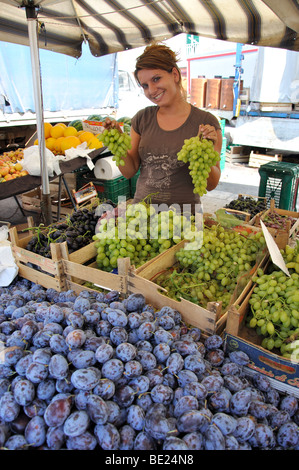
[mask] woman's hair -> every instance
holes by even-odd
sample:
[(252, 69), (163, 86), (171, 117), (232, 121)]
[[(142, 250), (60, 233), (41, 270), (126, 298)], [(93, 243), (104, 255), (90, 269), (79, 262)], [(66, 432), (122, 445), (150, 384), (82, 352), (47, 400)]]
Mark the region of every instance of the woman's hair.
[(173, 51), (167, 46), (161, 43), (153, 43), (145, 48), (144, 52), (138, 57), (136, 61), (136, 65), (134, 73), (135, 78), (138, 84), (140, 84), (138, 78), (138, 72), (143, 69), (159, 69), (164, 70), (170, 73), (175, 66), (179, 74), (179, 84), (182, 89), (182, 81), (181, 72), (177, 64), (178, 59), (177, 54)]

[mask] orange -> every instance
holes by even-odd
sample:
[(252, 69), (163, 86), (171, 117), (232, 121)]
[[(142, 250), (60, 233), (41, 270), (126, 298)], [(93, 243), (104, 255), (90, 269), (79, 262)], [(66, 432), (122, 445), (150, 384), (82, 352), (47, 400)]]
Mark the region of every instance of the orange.
[(61, 145), (62, 141), (66, 138), (64, 136), (57, 138), (54, 146), (55, 153), (60, 154), (62, 152), (61, 149)]
[(95, 135), (91, 132), (89, 131), (85, 131), (79, 135), (79, 140), (80, 138), (81, 143), (86, 142), (88, 143), (94, 136)]
[(44, 122), (44, 127), (45, 139), (49, 138), (51, 136), (51, 132), (52, 126), (50, 123)]
[(67, 136), (69, 137), (65, 137), (63, 141), (61, 143), (61, 152), (64, 154), (66, 150), (70, 149), (71, 148), (76, 148), (79, 144), (80, 146), (81, 142), (79, 138), (75, 136)]
[(47, 141), (45, 142), (46, 148), (47, 148), (52, 151), (54, 150), (56, 142), (56, 138), (50, 137), (49, 138), (45, 140)]
[(64, 134), (64, 127), (60, 124), (55, 124), (51, 129), (51, 137), (56, 139), (63, 136)]
[(78, 134), (78, 132), (76, 128), (72, 126), (71, 126), (64, 128), (64, 137), (71, 136), (77, 136)]

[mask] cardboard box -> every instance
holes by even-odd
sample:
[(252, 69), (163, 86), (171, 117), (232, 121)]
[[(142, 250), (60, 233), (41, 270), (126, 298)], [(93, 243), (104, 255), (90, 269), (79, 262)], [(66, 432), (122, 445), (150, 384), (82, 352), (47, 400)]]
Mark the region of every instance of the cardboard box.
[(245, 352), (249, 356), (250, 360), (249, 364), (245, 368), (246, 372), (250, 375), (257, 373), (267, 376), (273, 386), (280, 391), (291, 394), (299, 398), (299, 362), (293, 362), (290, 360), (261, 347), (262, 338), (257, 335), (254, 329), (247, 328), (244, 323), (246, 316), (249, 311), (249, 301), (254, 287), (254, 285), (238, 308), (232, 305), (228, 311), (226, 327), (224, 338), (225, 338), (225, 348), (227, 353), (238, 350)]

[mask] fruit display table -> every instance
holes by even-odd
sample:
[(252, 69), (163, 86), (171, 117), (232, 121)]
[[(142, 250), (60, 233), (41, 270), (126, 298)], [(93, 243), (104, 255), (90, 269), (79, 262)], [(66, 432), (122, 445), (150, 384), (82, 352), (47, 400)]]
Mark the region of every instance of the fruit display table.
[[(34, 189), (42, 184), (40, 176), (35, 176), (27, 175), (16, 179), (7, 181), (0, 185), (0, 200), (15, 196)], [(82, 157), (78, 157), (67, 161), (61, 161), (60, 164), (61, 174), (62, 176), (68, 173), (70, 173), (78, 169), (85, 164), (85, 160)], [(103, 151), (106, 150), (106, 146), (91, 152), (88, 156), (93, 160), (91, 161), (96, 161)], [(56, 179), (59, 175), (55, 174), (53, 177), (49, 177), (49, 181)]]
[[(16, 196), (25, 193), (38, 187), (42, 184), (40, 176), (27, 175), (11, 180), (7, 181), (4, 183), (0, 184), (0, 201), (10, 197), (14, 197), (22, 214), (23, 210)], [(66, 161), (61, 161), (60, 166), (61, 174), (48, 178), (50, 182), (57, 178), (59, 175), (59, 185), (61, 189), (61, 183), (63, 182), (74, 207), (75, 205), (71, 192), (64, 177), (67, 173), (71, 173), (80, 168), (85, 164), (85, 159), (81, 157), (79, 157)], [(102, 148), (94, 150), (88, 155), (94, 163), (106, 149), (106, 147), (102, 147)], [(60, 205), (58, 208), (58, 213), (60, 213)]]

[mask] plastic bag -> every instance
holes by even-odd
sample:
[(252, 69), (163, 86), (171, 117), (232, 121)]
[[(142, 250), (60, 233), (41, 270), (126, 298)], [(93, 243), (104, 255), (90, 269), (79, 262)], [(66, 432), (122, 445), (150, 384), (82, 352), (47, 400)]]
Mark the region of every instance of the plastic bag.
[[(24, 154), (22, 162), (23, 169), (28, 171), (29, 174), (33, 176), (40, 176), (41, 174), (40, 161), (39, 148), (36, 144), (32, 146), (24, 149)], [(46, 148), (46, 153), (45, 151), (47, 170), (50, 177), (54, 176), (54, 172), (59, 175), (61, 172), (59, 165), (59, 160), (50, 150)]]
[(2, 225), (0, 228), (0, 286), (5, 287), (9, 286), (14, 279), (18, 273), (18, 268), (15, 262), (11, 247), (11, 243), (7, 240), (8, 236), (8, 227)]

